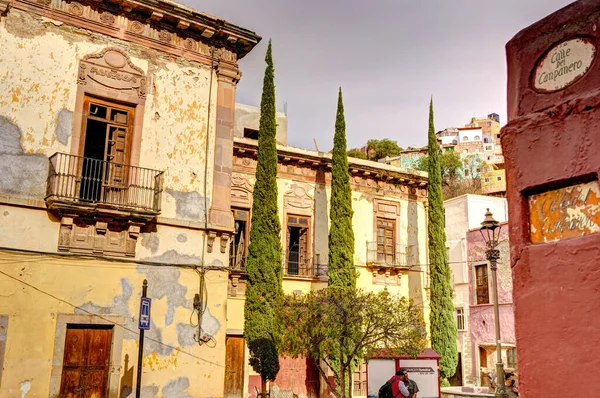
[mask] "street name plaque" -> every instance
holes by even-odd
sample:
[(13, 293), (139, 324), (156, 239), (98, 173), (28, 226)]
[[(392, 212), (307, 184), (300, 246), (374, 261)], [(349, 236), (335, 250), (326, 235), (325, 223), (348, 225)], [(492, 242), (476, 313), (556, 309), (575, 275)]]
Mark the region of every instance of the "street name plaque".
[(597, 181), (581, 184), (529, 196), (530, 238), (532, 243), (545, 243), (574, 238), (598, 232), (600, 231), (600, 189)]
[(563, 89), (573, 83), (584, 75), (589, 69), (595, 57), (596, 51), (595, 45), (588, 38), (576, 38), (559, 43), (548, 51), (538, 63), (533, 76), (533, 85), (536, 90), (542, 92), (551, 92)]

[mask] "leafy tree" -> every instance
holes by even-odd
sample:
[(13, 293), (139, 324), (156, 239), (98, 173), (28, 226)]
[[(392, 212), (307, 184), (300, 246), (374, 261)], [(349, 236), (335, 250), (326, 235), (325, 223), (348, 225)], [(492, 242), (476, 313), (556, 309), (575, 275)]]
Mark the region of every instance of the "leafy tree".
[(356, 271), (354, 261), (354, 235), (352, 225), (353, 213), (350, 180), (346, 150), (346, 141), (344, 112), (341, 87), (338, 96), (338, 105), (335, 125), (334, 144), (332, 159), (332, 172), (330, 214), (328, 280), (329, 288), (355, 289), (356, 283)]
[[(383, 350), (391, 355), (405, 354), (415, 356), (422, 352), (426, 344), (426, 329), (424, 324), (422, 310), (406, 298), (393, 295), (386, 291), (375, 293), (368, 293), (358, 290), (352, 296), (339, 289), (322, 289), (302, 295), (286, 295), (281, 315), (281, 322), (283, 326), (283, 339), (282, 352), (294, 358), (301, 357), (313, 359), (319, 372), (327, 382), (330, 390), (337, 398), (352, 397), (352, 385), (346, 385), (345, 380), (352, 375), (354, 364), (361, 360), (370, 358)], [(333, 384), (327, 377), (327, 368), (333, 371)]]
[(399, 155), (403, 150), (397, 143), (397, 141), (393, 141), (389, 139), (385, 138), (380, 140), (374, 139), (368, 140), (367, 145), (367, 153), (370, 160), (376, 161), (383, 158), (387, 156), (391, 157)]
[(349, 157), (350, 157), (367, 160), (368, 159), (367, 155), (363, 152), (355, 148), (348, 150), (347, 155)]
[(441, 376), (445, 379), (454, 375), (458, 361), (457, 338), (457, 328), (454, 318), (454, 307), (452, 301), (451, 271), (446, 259), (446, 252), (444, 224), (444, 212), (442, 190), (442, 177), (438, 142), (435, 133), (434, 122), (433, 103), (431, 98), (429, 114), (428, 149), (428, 166), (429, 180), (428, 191), (429, 203), (428, 210), (429, 222), (428, 226), (429, 240), (429, 258), (431, 277), (430, 319), (432, 347), (441, 356), (440, 363)]
[(264, 77), (259, 128), (256, 182), (254, 187), (249, 252), (246, 269), (248, 277), (245, 305), (245, 322), (244, 331), (250, 353), (250, 363), (256, 372), (260, 374), (262, 383), (262, 397), (266, 398), (266, 382), (274, 380), (279, 370), (278, 350), (281, 336), (281, 327), (275, 318), (283, 300), (282, 277), (282, 252), (280, 240), (280, 226), (277, 203), (277, 166), (274, 70), (272, 58), (271, 41), (269, 43), (265, 59), (267, 65)]
[[(460, 156), (453, 151), (447, 151), (441, 153), (439, 156), (439, 160), (442, 177), (442, 183), (443, 187), (447, 187), (453, 185), (457, 179), (461, 178), (462, 162)], [(430, 157), (428, 155), (420, 158), (416, 165), (417, 170), (428, 171), (429, 169), (429, 161)]]

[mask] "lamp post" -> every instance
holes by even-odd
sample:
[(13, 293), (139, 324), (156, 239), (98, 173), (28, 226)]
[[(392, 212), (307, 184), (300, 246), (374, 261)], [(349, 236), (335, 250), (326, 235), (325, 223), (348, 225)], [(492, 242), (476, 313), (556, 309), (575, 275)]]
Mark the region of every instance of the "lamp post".
[(487, 259), (490, 263), (490, 267), (492, 272), (492, 283), (494, 306), (495, 322), (496, 344), (497, 361), (496, 366), (497, 386), (495, 396), (499, 398), (507, 398), (504, 381), (504, 366), (502, 361), (501, 342), (499, 311), (497, 281), (497, 262), (500, 256), (500, 252), (497, 248), (499, 241), (501, 227), (499, 222), (494, 219), (488, 207), (484, 220), (481, 224), (480, 231), (487, 247), (486, 254)]

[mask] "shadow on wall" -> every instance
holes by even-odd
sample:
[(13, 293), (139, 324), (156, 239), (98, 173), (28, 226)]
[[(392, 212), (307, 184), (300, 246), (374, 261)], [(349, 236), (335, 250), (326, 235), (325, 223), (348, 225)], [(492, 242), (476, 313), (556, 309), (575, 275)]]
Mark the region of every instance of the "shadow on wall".
[(48, 158), (40, 154), (26, 154), (20, 143), (22, 137), (22, 133), (19, 127), (11, 122), (7, 117), (0, 116), (0, 176), (0, 195), (36, 199), (43, 199), (45, 195), (46, 181), (48, 174)]
[(120, 384), (120, 398), (129, 397), (132, 393), (134, 367), (132, 364), (131, 368), (128, 367), (129, 361), (129, 354), (126, 354), (124, 360), (124, 372)]
[(326, 186), (319, 184), (315, 186), (314, 195), (314, 201), (315, 231), (313, 240), (314, 244), (314, 260), (317, 268), (316, 271), (319, 279), (325, 281), (327, 280), (328, 267), (328, 239), (329, 223), (328, 204)]
[(413, 299), (416, 305), (423, 305), (424, 301), (423, 292), (423, 273), (426, 272), (427, 266), (416, 268), (415, 265), (420, 265), (419, 257), (419, 253), (422, 248), (419, 247), (419, 236), (420, 232), (419, 227), (419, 218), (418, 214), (419, 206), (417, 201), (413, 200), (408, 200), (407, 219), (407, 227), (408, 239), (407, 243), (410, 249), (411, 247), (412, 260), (411, 264), (413, 267), (408, 274), (409, 284), (409, 298)]

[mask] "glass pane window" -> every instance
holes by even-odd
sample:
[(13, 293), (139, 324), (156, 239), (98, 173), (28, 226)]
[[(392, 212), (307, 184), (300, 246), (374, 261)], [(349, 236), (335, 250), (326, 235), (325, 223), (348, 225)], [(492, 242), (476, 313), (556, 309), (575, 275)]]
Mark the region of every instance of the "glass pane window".
[(475, 266), (476, 276), (476, 284), (477, 304), (489, 304), (489, 292), (488, 275), (487, 264), (484, 264)]
[(458, 308), (456, 309), (456, 313), (457, 329), (460, 331), (465, 330), (465, 318), (464, 309), (460, 308)]

